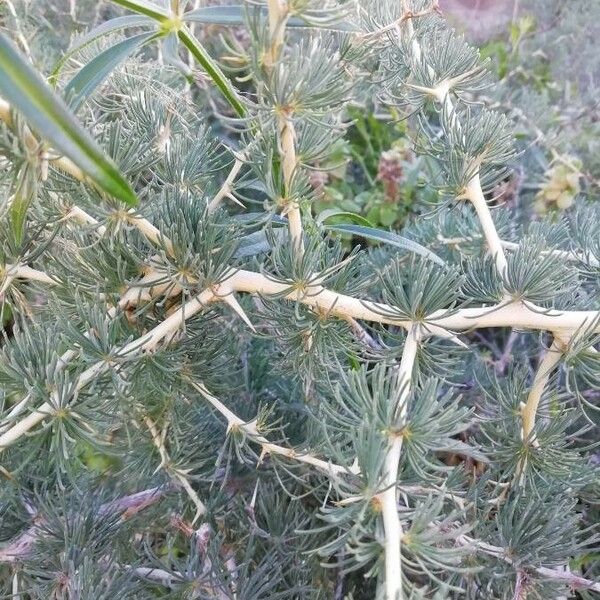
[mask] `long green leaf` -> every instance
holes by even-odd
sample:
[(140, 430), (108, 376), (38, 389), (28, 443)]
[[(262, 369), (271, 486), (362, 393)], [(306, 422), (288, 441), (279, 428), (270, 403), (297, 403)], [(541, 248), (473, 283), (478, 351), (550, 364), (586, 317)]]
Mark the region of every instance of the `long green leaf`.
[(328, 220), (334, 218), (342, 218), (351, 223), (368, 227), (373, 227), (370, 221), (364, 217), (358, 214), (340, 209), (333, 208), (331, 209), (327, 209), (319, 213), (316, 218), (317, 223), (324, 224)]
[(115, 69), (127, 58), (146, 43), (155, 38), (158, 34), (153, 32), (140, 34), (124, 40), (112, 46), (99, 54), (80, 70), (69, 82), (66, 86), (64, 92), (70, 107), (73, 111), (77, 111), (80, 106), (109, 75)]
[(74, 43), (55, 65), (48, 79), (51, 85), (55, 85), (61, 72), (63, 67), (74, 54), (100, 37), (131, 27), (150, 26), (156, 26), (156, 22), (152, 19), (146, 16), (140, 15), (127, 15), (112, 19), (91, 30), (77, 39)]
[[(235, 258), (245, 258), (269, 252), (272, 248), (268, 238), (264, 230), (259, 230), (241, 238), (240, 243), (234, 255)], [(283, 229), (273, 229), (273, 236), (280, 241), (284, 239), (288, 234), (287, 230)]]
[(162, 51), (164, 62), (173, 66), (179, 70), (189, 81), (192, 77), (192, 71), (187, 63), (182, 60), (179, 55), (179, 40), (176, 33), (171, 33), (165, 38), (163, 38), (162, 45)]
[(106, 157), (92, 138), (77, 122), (62, 100), (56, 96), (44, 81), (22, 57), (13, 45), (4, 35), (0, 34), (0, 92), (15, 108), (21, 112), (33, 128), (43, 137), (78, 166), (102, 189), (113, 196), (129, 204), (135, 204), (137, 199), (133, 191), (110, 158)]
[(181, 42), (185, 45), (195, 58), (208, 74), (219, 89), (240, 117), (245, 116), (246, 112), (245, 108), (240, 99), (237, 92), (229, 80), (199, 42), (187, 28), (183, 28), (178, 31), (178, 36)]
[(168, 12), (161, 6), (147, 0), (112, 0), (117, 4), (133, 11), (139, 14), (147, 16), (160, 22), (168, 21), (170, 17)]
[(400, 236), (396, 234), (371, 227), (367, 227), (359, 225), (344, 224), (334, 225), (325, 226), (326, 229), (342, 233), (354, 235), (364, 238), (394, 246), (423, 256), (440, 265), (444, 265), (444, 261), (435, 254), (421, 245), (409, 239)]
[(73, 53), (99, 38), (128, 28), (150, 26), (156, 26), (155, 20), (144, 15), (136, 15), (124, 15), (110, 20), (103, 23), (79, 37), (75, 40), (75, 44), (69, 49), (69, 53)]
[(23, 238), (28, 209), (36, 195), (37, 187), (37, 177), (31, 165), (28, 165), (19, 173), (16, 187), (10, 207), (9, 214), (11, 227), (16, 241), (20, 244)]
[(244, 24), (244, 10), (242, 6), (210, 6), (200, 8), (184, 13), (182, 18), (185, 22), (189, 22), (209, 24), (228, 25), (235, 26)]
[[(236, 26), (244, 24), (244, 7), (237, 5), (232, 6), (214, 6), (200, 8), (184, 13), (182, 17), (185, 22), (191, 22), (209, 24), (215, 24), (227, 26)], [(337, 22), (330, 25), (314, 25), (299, 17), (292, 17), (286, 22), (286, 26), (292, 28), (316, 28), (341, 31), (355, 32), (360, 30), (353, 25), (344, 21)], [(267, 11), (263, 10), (266, 17)]]

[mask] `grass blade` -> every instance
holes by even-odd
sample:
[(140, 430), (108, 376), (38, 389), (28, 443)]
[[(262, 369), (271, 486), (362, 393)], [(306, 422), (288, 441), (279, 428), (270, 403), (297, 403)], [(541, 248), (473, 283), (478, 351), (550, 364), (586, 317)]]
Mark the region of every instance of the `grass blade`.
[(235, 26), (244, 24), (244, 10), (242, 6), (210, 6), (200, 8), (184, 13), (182, 17), (185, 22), (189, 22), (209, 24), (228, 25)]
[(18, 110), (22, 113), (32, 128), (79, 167), (102, 189), (111, 195), (131, 205), (137, 202), (136, 196), (111, 159), (106, 156), (91, 137), (75, 119), (63, 101), (57, 97), (44, 81), (22, 57), (13, 45), (4, 35), (0, 34), (0, 93)]

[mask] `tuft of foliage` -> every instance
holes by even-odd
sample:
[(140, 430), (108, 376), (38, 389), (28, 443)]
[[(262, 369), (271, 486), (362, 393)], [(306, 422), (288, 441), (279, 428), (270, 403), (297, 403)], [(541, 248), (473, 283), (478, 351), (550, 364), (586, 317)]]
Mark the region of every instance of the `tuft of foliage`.
[[(0, 328), (0, 594), (20, 599), (292, 599), (593, 598), (600, 590), (597, 519), (600, 475), (597, 447), (600, 369), (600, 204), (579, 202), (554, 219), (526, 223), (516, 205), (501, 206), (495, 195), (519, 161), (511, 120), (485, 105), (484, 91), (495, 84), (478, 52), (457, 35), (430, 0), (253, 0), (230, 6), (197, 6), (184, 1), (115, 0), (110, 17), (74, 39), (51, 66), (24, 34), (36, 21), (10, 4), (13, 39), (0, 32)], [(350, 206), (328, 210), (318, 182), (350, 153), (374, 188), (367, 221)], [(395, 118), (403, 140), (379, 161), (370, 149), (362, 157), (355, 137), (382, 126), (360, 112), (373, 105)], [(399, 205), (404, 168), (412, 173), (417, 213), (411, 220)], [(402, 235), (384, 229), (406, 219)]]

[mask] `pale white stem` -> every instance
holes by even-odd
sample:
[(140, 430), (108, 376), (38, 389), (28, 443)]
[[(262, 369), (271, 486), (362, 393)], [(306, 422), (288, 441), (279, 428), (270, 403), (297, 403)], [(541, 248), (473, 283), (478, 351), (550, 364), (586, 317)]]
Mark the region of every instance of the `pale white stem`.
[(27, 394), (17, 403), (13, 406), (10, 410), (3, 418), (3, 423), (0, 427), (0, 434), (9, 428), (11, 421), (25, 410), (30, 399), (30, 394)]
[(254, 422), (249, 423), (244, 421), (234, 413), (217, 398), (202, 384), (190, 381), (190, 383), (227, 421), (228, 425), (228, 429), (236, 428), (247, 434), (253, 441), (261, 446), (263, 455), (271, 454), (275, 454), (289, 458), (315, 467), (328, 474), (338, 476), (344, 474), (352, 473), (356, 474), (358, 471), (352, 467), (347, 468), (318, 458), (306, 453), (271, 443), (259, 433)]
[(15, 571), (13, 575), (12, 584), (12, 594), (11, 598), (14, 600), (21, 600), (22, 598), (21, 594), (19, 593), (20, 589), (19, 580), (19, 572)]
[(102, 225), (99, 225), (98, 221), (81, 208), (77, 206), (73, 206), (69, 211), (66, 218), (75, 220), (87, 225), (90, 225), (96, 228), (97, 235), (104, 236), (106, 233), (106, 227)]
[(5, 293), (10, 287), (16, 279), (23, 279), (31, 281), (35, 281), (49, 285), (54, 285), (58, 283), (44, 272), (37, 270), (23, 264), (7, 264), (3, 266), (0, 265), (0, 295)]
[(597, 592), (600, 592), (600, 582), (593, 581), (576, 574), (569, 570), (559, 569), (553, 569), (545, 567), (537, 567), (535, 570), (538, 574), (548, 579), (556, 581), (560, 581), (574, 589), (585, 589)]
[[(126, 220), (137, 228), (148, 240), (157, 245), (164, 245), (168, 254), (173, 255), (173, 246), (171, 241), (162, 235), (160, 231), (148, 220), (136, 214), (134, 210), (130, 208), (125, 215)], [(78, 206), (73, 206), (68, 213), (67, 218), (73, 219), (92, 226), (97, 227), (97, 233), (101, 236), (106, 235), (106, 227), (98, 224), (98, 221)]]
[(4, 268), (5, 275), (16, 279), (25, 279), (50, 285), (54, 285), (58, 282), (42, 271), (40, 271), (23, 264), (7, 264)]
[[(411, 19), (404, 19), (394, 24), (399, 38), (401, 34), (401, 24), (405, 21), (406, 30), (408, 35), (411, 39), (411, 46), (416, 59), (420, 60), (422, 52), (419, 44), (414, 35), (414, 27)], [(413, 13), (409, 3), (407, 0), (401, 0), (401, 7), (403, 16), (409, 13)]]
[[(563, 356), (564, 348), (563, 344), (559, 341), (556, 338), (541, 360), (526, 402), (521, 405), (522, 431), (522, 439), (527, 440), (532, 434), (535, 426), (535, 422), (538, 409), (544, 390), (554, 370)], [(536, 446), (538, 445), (537, 441), (534, 436), (530, 439), (530, 443)]]
[[(197, 296), (189, 300), (170, 316), (141, 338), (133, 341), (119, 349), (118, 355), (126, 355), (132, 352), (144, 352), (152, 351), (161, 340), (167, 339), (167, 342), (171, 340), (176, 332), (184, 326), (186, 320), (196, 314), (210, 302), (214, 299), (216, 290), (204, 290)], [(7, 447), (15, 442), (35, 426), (54, 413), (55, 407), (49, 402), (45, 402), (41, 406), (0, 436), (0, 453)], [(99, 375), (115, 365), (108, 361), (103, 361), (94, 364), (82, 373), (77, 380), (74, 393), (78, 392)]]
[(286, 198), (286, 204), (283, 213), (287, 216), (291, 242), (301, 255), (304, 251), (304, 245), (301, 212), (296, 199), (290, 196), (292, 189), (292, 185), (294, 176), (298, 163), (296, 152), (296, 134), (291, 112), (279, 116), (278, 124), (279, 130), (279, 148), (282, 161), (282, 167), (284, 179)]
[[(535, 567), (534, 569), (536, 573), (549, 580), (560, 581), (574, 589), (587, 589), (593, 591), (600, 592), (600, 582), (596, 582), (576, 574), (569, 570), (565, 570), (561, 568)], [(510, 564), (513, 564), (513, 560), (504, 548), (492, 545), (488, 543), (478, 540), (466, 535), (460, 535), (457, 539), (457, 543), (466, 546), (472, 547), (490, 556), (501, 559)]]
[(196, 492), (193, 488), (185, 472), (171, 465), (170, 458), (165, 445), (164, 435), (161, 435), (153, 421), (149, 416), (145, 416), (143, 419), (151, 435), (154, 444), (158, 451), (161, 458), (161, 462), (158, 469), (165, 469), (170, 476), (178, 481), (184, 489), (193, 503), (196, 507), (196, 513), (193, 522), (196, 522), (199, 517), (206, 513), (206, 508)]
[(231, 196), (233, 189), (233, 184), (244, 163), (241, 157), (240, 158), (236, 158), (233, 166), (224, 183), (208, 205), (209, 212), (214, 212), (224, 198)]
[(387, 600), (401, 600), (403, 596), (402, 589), (402, 566), (401, 549), (402, 527), (397, 508), (397, 478), (403, 439), (401, 430), (407, 414), (412, 374), (418, 346), (418, 327), (412, 326), (408, 333), (403, 351), (402, 358), (396, 374), (396, 396), (391, 400), (397, 404), (397, 425), (401, 431), (390, 431), (390, 444), (385, 458), (384, 467), (383, 486), (387, 489), (378, 496), (381, 503), (385, 537), (385, 584)]
[(297, 203), (293, 201), (286, 209), (285, 213), (288, 219), (288, 223), (291, 241), (301, 254), (304, 252), (303, 229), (302, 225), (301, 212)]
[[(461, 309), (447, 316), (443, 311), (430, 315), (425, 321), (434, 325), (429, 334), (436, 335), (443, 331), (465, 331), (478, 328), (497, 327), (509, 327), (552, 331), (561, 337), (586, 328), (596, 321), (600, 311), (567, 311), (545, 310), (530, 303), (516, 301), (488, 307)], [(320, 287), (308, 296), (296, 291), (287, 294), (286, 299), (301, 302), (309, 306), (320, 309), (327, 314), (400, 326), (409, 328), (411, 322), (385, 315), (393, 312), (393, 308), (384, 304), (371, 302), (333, 292)], [(141, 344), (140, 349), (151, 349), (162, 339), (179, 328), (184, 313), (186, 319), (200, 310), (205, 302), (212, 299), (212, 292), (205, 291), (200, 296), (189, 301), (164, 322), (151, 331), (145, 342), (136, 341), (123, 348), (123, 352), (131, 351)], [(265, 295), (280, 294), (291, 287), (288, 285), (272, 281), (260, 273), (240, 270), (233, 273), (226, 283), (229, 290)], [(52, 404), (44, 403), (40, 408), (0, 436), (0, 449), (11, 444), (52, 413)], [(82, 374), (82, 383), (86, 384), (104, 369), (108, 367), (107, 363), (98, 363)], [(600, 325), (596, 325), (593, 331), (600, 332)], [(73, 351), (66, 353), (67, 358), (73, 357)], [(112, 308), (109, 314), (116, 314)]]
[(438, 1), (434, 0), (431, 6), (427, 9), (419, 11), (407, 11), (405, 7), (405, 13), (399, 18), (393, 22), (374, 31), (358, 34), (362, 39), (368, 39), (379, 36), (392, 30), (396, 29), (406, 21), (427, 16), (439, 11)]
[(160, 231), (151, 223), (146, 219), (135, 214), (135, 211), (129, 209), (128, 214), (128, 221), (132, 224), (149, 240), (155, 244), (158, 245), (164, 244), (166, 250), (169, 255), (173, 255), (173, 246), (171, 241), (162, 235)]
[[(516, 301), (490, 306), (460, 309), (447, 315), (444, 309), (428, 316), (424, 321), (423, 327), (426, 333), (436, 334), (427, 330), (430, 323), (441, 329), (452, 331), (465, 331), (480, 328), (510, 327), (554, 331), (564, 334), (588, 327), (600, 316), (600, 311), (560, 311), (552, 309), (544, 309), (533, 304), (520, 301)], [(285, 297), (289, 300), (297, 301), (336, 316), (349, 316), (356, 319), (401, 326), (407, 328), (411, 325), (410, 321), (392, 317), (393, 307), (380, 303), (363, 300), (334, 292), (325, 288), (319, 288), (308, 296), (299, 291), (290, 291)], [(280, 294), (291, 289), (291, 285), (273, 281), (262, 274), (244, 270), (237, 270), (226, 282), (228, 286), (235, 291), (264, 295)], [(593, 330), (600, 333), (600, 324)]]
[(14, 443), (34, 427), (54, 412), (54, 407), (49, 403), (47, 402), (43, 404), (36, 410), (20, 421), (0, 436), (0, 453), (7, 447)]
[[(281, 160), (285, 191), (285, 204), (283, 212), (287, 217), (291, 243), (301, 255), (304, 251), (303, 229), (301, 214), (297, 199), (291, 197), (293, 178), (298, 165), (298, 160), (296, 152), (296, 133), (293, 120), (293, 112), (291, 107), (275, 107), (280, 113), (278, 117), (279, 152)], [(284, 42), (286, 24), (289, 17), (289, 8), (286, 0), (267, 0), (271, 44), (265, 60), (267, 68), (273, 68)]]
[(267, 0), (270, 40), (270, 47), (265, 58), (265, 65), (271, 69), (274, 65), (279, 55), (280, 50), (284, 42), (285, 29), (288, 18), (288, 6), (286, 0)]
[[(479, 328), (509, 327), (551, 331), (562, 337), (567, 337), (574, 332), (588, 327), (597, 320), (600, 313), (596, 311), (565, 311), (549, 310), (542, 313), (540, 308), (520, 301), (488, 307), (462, 309), (446, 316), (443, 310), (431, 315), (425, 320), (435, 325), (429, 333), (436, 336), (440, 331), (466, 331)], [(307, 296), (297, 291), (288, 292), (286, 298), (321, 310), (327, 314), (400, 326), (408, 329), (411, 325), (410, 321), (383, 315), (384, 311), (390, 313), (392, 307), (379, 303), (365, 301), (328, 290), (323, 288), (319, 293)], [(213, 291), (207, 290), (184, 305), (140, 340), (133, 341), (121, 349), (121, 355), (136, 350), (151, 350), (163, 339), (177, 331), (186, 319), (194, 315), (208, 302), (214, 298)], [(273, 281), (262, 274), (241, 270), (234, 273), (226, 282), (227, 289), (261, 295), (281, 294), (291, 286)], [(53, 412), (51, 403), (44, 403), (41, 407), (0, 436), (0, 451), (15, 441)], [(104, 362), (92, 366), (80, 376), (77, 389), (81, 388), (111, 365)], [(70, 350), (65, 356), (66, 361), (75, 354)], [(594, 332), (600, 332), (600, 325), (595, 325)], [(426, 323), (422, 326), (426, 332), (428, 327)]]
[(163, 467), (169, 463), (169, 457), (166, 450), (162, 437), (152, 419), (148, 416), (144, 416), (143, 420), (151, 434), (152, 440), (155, 446), (158, 451), (161, 458), (161, 462), (158, 469), (165, 468)]
[[(556, 249), (548, 249), (540, 251), (543, 256), (555, 256), (570, 262), (580, 262), (587, 263), (591, 266), (600, 266), (600, 262), (594, 256), (587, 256), (578, 252)], [(447, 238), (438, 234), (437, 239), (440, 243), (451, 246), (457, 246), (483, 237), (479, 235), (475, 235), (468, 237)], [(504, 249), (515, 251), (519, 249), (519, 243), (501, 240), (501, 244)]]
[(505, 274), (507, 263), (503, 245), (493, 221), (491, 213), (484, 196), (481, 186), (478, 172), (470, 181), (465, 191), (465, 196), (471, 203), (475, 209), (478, 217), (490, 252), (494, 258), (498, 272), (502, 277)]
[(15, 22), (15, 33), (20, 46), (30, 62), (34, 62), (33, 61), (30, 48), (26, 38), (23, 33), (19, 19), (16, 11), (14, 5), (11, 0), (5, 0), (5, 2), (9, 10), (9, 11)]
[[(505, 272), (507, 264), (504, 250), (482, 190), (478, 170), (468, 183), (464, 195), (473, 205), (481, 224), (482, 230), (490, 251), (495, 260), (498, 271), (502, 277)], [(461, 125), (456, 115), (450, 94), (451, 88), (454, 81), (444, 81), (431, 91), (434, 96), (442, 106), (442, 110), (451, 115), (452, 124), (462, 131)], [(407, 31), (412, 37), (412, 47), (416, 58), (420, 60), (422, 53), (421, 47), (414, 35), (414, 29), (410, 20), (407, 23)], [(405, 13), (409, 10), (406, 0), (402, 0), (402, 6)]]
[(136, 567), (132, 569), (127, 565), (124, 565), (131, 573), (141, 578), (158, 583), (166, 587), (171, 587), (180, 581), (184, 580), (184, 576), (176, 572), (174, 574), (162, 569), (151, 567)]

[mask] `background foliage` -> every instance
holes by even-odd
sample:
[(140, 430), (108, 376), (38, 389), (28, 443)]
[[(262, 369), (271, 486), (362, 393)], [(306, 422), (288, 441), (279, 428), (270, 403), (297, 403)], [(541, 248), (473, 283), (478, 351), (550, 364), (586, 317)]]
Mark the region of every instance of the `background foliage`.
[[(410, 3), (418, 16), (399, 21), (398, 2), (358, 2), (298, 2), (279, 42), (262, 3), (200, 14), (188, 26), (197, 43), (178, 37), (177, 23), (146, 20), (96, 39), (68, 56), (90, 29), (132, 12), (114, 3), (13, 2), (2, 6), (3, 29), (45, 78), (68, 55), (52, 85), (134, 189), (139, 202), (132, 210), (85, 177), (66, 172), (45, 136), (30, 133), (27, 115), (11, 111), (0, 131), (1, 162), (0, 271), (3, 335), (0, 359), (0, 433), (7, 442), (0, 453), (0, 589), (6, 598), (335, 598), (389, 598), (391, 579), (398, 578), (397, 598), (592, 598), (598, 593), (598, 334), (600, 241), (595, 84), (598, 60), (579, 29), (599, 15), (592, 3), (525, 3), (505, 35), (483, 44), (482, 54), (494, 60), (483, 70), (478, 53), (447, 27), (428, 1)], [(96, 82), (101, 56), (146, 31), (153, 32)], [(88, 96), (71, 79), (92, 63)], [(435, 96), (441, 82), (457, 77), (449, 96)], [(487, 198), (472, 191), (475, 174)]]

